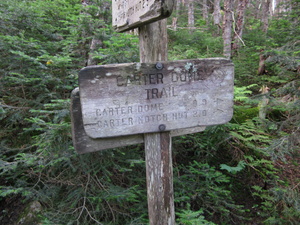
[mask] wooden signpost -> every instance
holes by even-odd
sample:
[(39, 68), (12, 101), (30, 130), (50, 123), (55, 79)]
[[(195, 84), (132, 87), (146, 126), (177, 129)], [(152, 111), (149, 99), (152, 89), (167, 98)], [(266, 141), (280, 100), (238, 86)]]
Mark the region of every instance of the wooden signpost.
[(81, 70), (79, 74), (79, 87), (72, 92), (72, 133), (74, 146), (78, 153), (86, 153), (144, 142), (145, 147), (148, 208), (150, 225), (175, 225), (174, 197), (173, 192), (172, 147), (171, 137), (181, 135), (203, 131), (206, 126), (227, 123), (233, 115), (233, 81), (234, 67), (231, 61), (223, 58), (200, 59), (173, 61), (168, 61), (167, 54), (167, 40), (166, 19), (161, 20), (171, 14), (173, 4), (173, 0), (141, 0), (137, 1), (121, 0), (113, 0), (113, 27), (120, 32), (139, 27), (140, 51), (140, 63), (117, 64), (98, 66), (90, 66)]
[[(173, 180), (172, 151), (172, 141), (170, 132), (159, 132), (154, 133), (145, 133), (144, 136), (145, 143), (144, 144), (145, 148), (146, 170), (147, 192), (149, 224), (153, 225), (157, 224), (161, 225), (166, 224), (171, 225), (175, 225), (175, 214), (174, 201)], [(139, 28), (140, 52), (140, 63), (154, 63), (158, 61), (167, 61), (167, 38), (166, 19), (159, 21)]]

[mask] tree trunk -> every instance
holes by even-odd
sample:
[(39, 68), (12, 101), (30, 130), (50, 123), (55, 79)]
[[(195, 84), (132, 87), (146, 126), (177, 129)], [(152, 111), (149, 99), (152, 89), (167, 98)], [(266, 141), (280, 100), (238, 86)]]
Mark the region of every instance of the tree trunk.
[(268, 57), (267, 58), (264, 54), (264, 49), (261, 49), (260, 52), (259, 58), (259, 62), (258, 73), (257, 71), (258, 75), (262, 75), (265, 74), (265, 62)]
[(194, 0), (189, 0), (188, 3), (188, 25), (189, 29), (193, 29), (194, 27)]
[(177, 29), (177, 23), (179, 15), (180, 8), (181, 4), (181, 0), (176, 0), (176, 6), (175, 10), (172, 11), (175, 11), (175, 17), (172, 18), (172, 26), (174, 31), (178, 30)]
[(225, 0), (224, 3), (224, 12), (225, 10), (223, 25), (223, 44), (224, 42), (223, 53), (224, 57), (229, 58), (231, 58), (231, 47), (232, 37), (231, 32), (232, 32), (233, 14), (233, 0)]
[(219, 26), (221, 22), (221, 18), (220, 5), (220, 0), (214, 0), (214, 10), (213, 15), (214, 21), (214, 25), (218, 25)]
[(271, 0), (270, 3), (269, 9), (270, 15), (271, 18), (274, 14), (275, 10), (275, 8), (276, 0)]
[(238, 0), (237, 15), (236, 22), (235, 26), (233, 47), (232, 46), (233, 51), (237, 51), (240, 46), (239, 45), (241, 41), (242, 43), (242, 35), (243, 31), (245, 10), (247, 6), (248, 2), (248, 0)]
[(259, 20), (261, 17), (261, 1), (263, 0), (259, 0), (257, 1), (251, 2), (252, 7), (251, 12), (252, 14), (253, 12), (253, 16), (254, 18)]
[(221, 22), (221, 15), (220, 0), (214, 0), (213, 11), (214, 9), (213, 14), (214, 25), (218, 26), (217, 27), (217, 32), (213, 35), (218, 36), (220, 35), (220, 30), (222, 29)]
[(262, 22), (263, 28), (262, 28), (265, 33), (267, 32), (269, 24), (270, 7), (270, 0), (263, 0), (262, 5), (262, 16), (261, 20)]
[(98, 65), (96, 64), (100, 62), (98, 62), (93, 58), (93, 54), (98, 48), (102, 46), (102, 41), (94, 37), (93, 37), (91, 42), (88, 55), (87, 63), (88, 67), (90, 65)]
[(208, 7), (207, 2), (208, 4), (207, 0), (203, 0), (203, 6), (202, 10), (203, 18), (206, 22), (207, 24), (208, 20)]
[(263, 85), (261, 89), (259, 90), (262, 94), (263, 95), (261, 100), (258, 105), (259, 111), (259, 117), (261, 120), (265, 120), (266, 119), (267, 111), (267, 106), (269, 102), (269, 99), (267, 95), (268, 95), (269, 89), (268, 87)]
[[(98, 62), (93, 58), (93, 54), (98, 48), (102, 46), (102, 41), (99, 39), (95, 37), (95, 34), (91, 41), (89, 45), (90, 46), (88, 51), (86, 55), (87, 55), (86, 64), (87, 66), (92, 65), (96, 65)], [(83, 0), (81, 1), (83, 6), (86, 7), (92, 4), (94, 4), (93, 3), (87, 0)], [(91, 36), (93, 35), (89, 34), (87, 34)], [(100, 17), (99, 19), (101, 19)]]
[(175, 11), (176, 9), (176, 15), (175, 13), (176, 17), (178, 17), (181, 6), (181, 0), (176, 0), (176, 6)]

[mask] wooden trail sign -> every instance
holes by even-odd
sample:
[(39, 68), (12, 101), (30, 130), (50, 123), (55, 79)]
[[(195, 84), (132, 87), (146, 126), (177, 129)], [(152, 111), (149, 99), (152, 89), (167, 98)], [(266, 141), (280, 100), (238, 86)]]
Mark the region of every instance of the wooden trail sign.
[(112, 15), (113, 19), (112, 24), (117, 32), (122, 32), (136, 28), (141, 26), (167, 17), (171, 15), (173, 7), (174, 0), (112, 0)]
[[(82, 118), (81, 103), (79, 95), (79, 88), (77, 88), (72, 91), (71, 100), (71, 113), (72, 131), (72, 135), (73, 145), (77, 153), (82, 154), (120, 147), (137, 144), (144, 143), (144, 135), (142, 134), (131, 135), (116, 137), (104, 138), (100, 138), (94, 139), (89, 137), (86, 133), (84, 129)], [(203, 131), (206, 127), (198, 127), (194, 128), (184, 129), (175, 130), (171, 131), (171, 136), (179, 136)]]
[(222, 58), (183, 60), (170, 62), (148, 63), (134, 63), (87, 67), (80, 71), (79, 76), (80, 99), (81, 103), (84, 129), (87, 135), (91, 138), (103, 138), (155, 132), (170, 131), (180, 129), (220, 124), (224, 124), (232, 118), (233, 110), (233, 81), (234, 67), (232, 61)]
[(226, 123), (231, 119), (233, 112), (233, 80), (234, 68), (231, 61), (223, 58), (187, 60), (167, 62), (167, 44), (166, 21), (161, 19), (171, 15), (174, 0), (113, 0), (113, 27), (120, 32), (139, 27), (140, 51), (140, 63), (119, 64), (100, 66), (92, 66), (82, 69), (79, 74), (79, 83), (80, 91), (76, 88), (72, 94), (72, 133), (74, 146), (79, 154), (144, 142), (145, 148), (149, 225), (175, 225), (175, 220), (172, 159), (172, 136), (198, 132), (202, 131), (206, 126)]

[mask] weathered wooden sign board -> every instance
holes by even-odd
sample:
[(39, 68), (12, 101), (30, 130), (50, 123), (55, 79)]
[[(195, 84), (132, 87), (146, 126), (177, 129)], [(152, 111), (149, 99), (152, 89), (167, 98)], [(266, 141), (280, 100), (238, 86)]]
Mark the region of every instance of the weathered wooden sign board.
[(233, 110), (233, 81), (234, 67), (232, 61), (222, 58), (213, 58), (211, 59), (184, 60), (169, 62), (163, 62), (155, 64), (147, 63), (139, 63), (117, 64), (101, 66), (93, 66), (82, 69), (79, 74), (79, 83), (83, 125), (86, 134), (91, 138), (102, 138), (122, 136), (155, 132), (170, 131), (180, 129), (220, 124), (224, 124), (232, 118)]
[(112, 24), (116, 31), (121, 32), (136, 28), (145, 24), (151, 23), (155, 21), (160, 20), (167, 17), (171, 15), (174, 1), (172, 0), (112, 0), (112, 12), (113, 20)]
[[(142, 134), (124, 136), (118, 137), (102, 138), (94, 139), (89, 137), (85, 132), (83, 123), (82, 118), (81, 104), (79, 94), (79, 88), (77, 88), (72, 91), (71, 100), (71, 111), (72, 131), (72, 135), (73, 145), (75, 149), (79, 154), (83, 154), (93, 152), (120, 147), (137, 144), (144, 143), (144, 135)], [(196, 128), (180, 129), (171, 131), (171, 136), (177, 136), (195, 133), (203, 131), (206, 127), (194, 127)]]

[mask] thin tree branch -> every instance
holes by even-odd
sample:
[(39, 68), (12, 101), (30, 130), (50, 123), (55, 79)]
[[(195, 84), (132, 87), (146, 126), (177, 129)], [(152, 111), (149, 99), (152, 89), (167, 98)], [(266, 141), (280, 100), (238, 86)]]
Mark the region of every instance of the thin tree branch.
[(234, 17), (234, 13), (235, 12), (231, 11), (233, 22), (233, 28), (234, 32), (238, 38), (242, 43), (243, 46), (246, 46), (244, 42), (237, 32), (236, 31), (235, 26), (236, 22)]
[(3, 105), (1, 103), (0, 107), (6, 108), (19, 109), (32, 109), (29, 107), (17, 107), (15, 106)]

